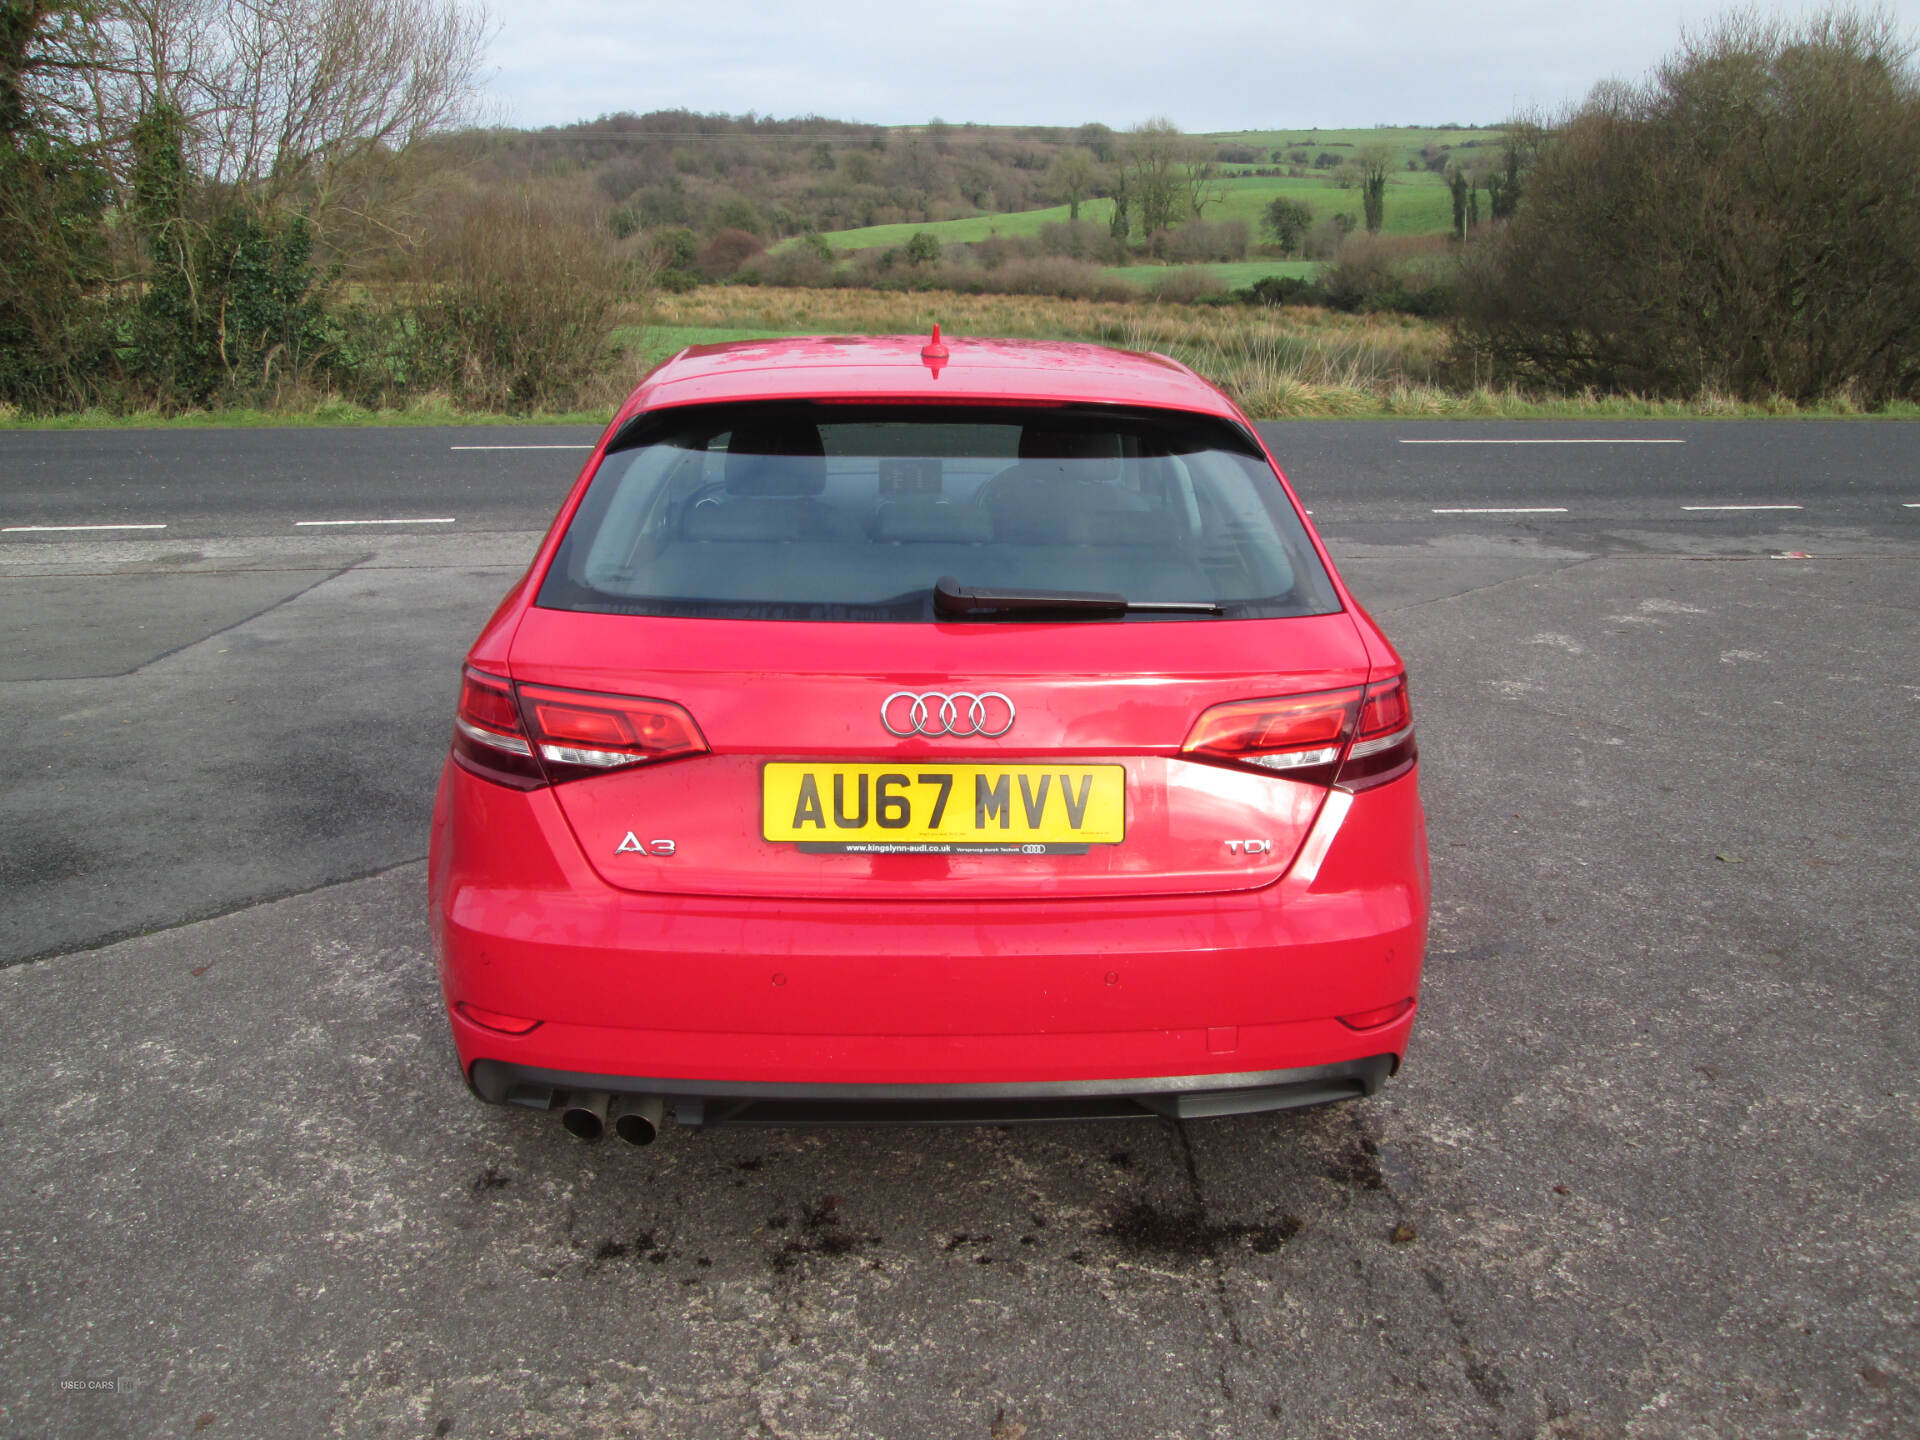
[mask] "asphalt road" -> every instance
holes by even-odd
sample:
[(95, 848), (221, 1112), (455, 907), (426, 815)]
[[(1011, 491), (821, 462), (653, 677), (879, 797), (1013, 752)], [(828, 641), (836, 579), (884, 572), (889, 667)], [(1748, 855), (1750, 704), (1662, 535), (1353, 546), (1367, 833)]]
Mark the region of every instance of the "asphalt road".
[[(23, 534), (17, 527), (164, 526), (167, 539), (312, 532), (340, 521), (452, 519), (459, 529), (543, 529), (597, 433), (578, 427), (27, 432), (0, 434), (0, 531)], [(1428, 515), (1433, 507), (1565, 507), (1576, 516), (1694, 516), (1682, 506), (1797, 502), (1825, 517), (1875, 522), (1900, 501), (1920, 503), (1920, 464), (1911, 423), (1841, 421), (1725, 422), (1440, 423), (1284, 422), (1259, 427), (1301, 493), (1356, 519)]]
[[(1920, 425), (1721, 422), (1625, 426), (1284, 425), (1267, 430), (1350, 579), (1412, 663), (1437, 889), (1424, 1012), (1407, 1071), (1371, 1103), (1217, 1122), (945, 1132), (675, 1132), (647, 1151), (572, 1143), (550, 1118), (481, 1108), (458, 1085), (425, 944), (419, 857), (461, 649), (528, 556), (580, 453), (449, 447), (576, 441), (552, 430), (0, 434), (0, 525), (165, 524), (166, 530), (0, 533), (1, 720), (0, 1035), (15, 1081), (0, 1140), (0, 1430), (28, 1434), (1296, 1436), (1906, 1436), (1920, 1430), (1920, 1127), (1911, 796), (1920, 790)], [(1683, 445), (1407, 445), (1426, 439), (1682, 439)], [(452, 524), (300, 527), (297, 520), (412, 518)], [(131, 1393), (74, 1393), (63, 1380), (124, 1379)]]

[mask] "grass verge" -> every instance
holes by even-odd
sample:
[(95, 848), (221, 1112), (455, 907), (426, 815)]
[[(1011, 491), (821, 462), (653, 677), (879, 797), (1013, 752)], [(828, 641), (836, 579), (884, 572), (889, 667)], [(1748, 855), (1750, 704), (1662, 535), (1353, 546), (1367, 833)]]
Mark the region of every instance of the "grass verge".
[(96, 408), (50, 416), (28, 416), (0, 405), (0, 431), (46, 431), (112, 429), (184, 429), (408, 427), (449, 426), (605, 425), (612, 409), (518, 414), (464, 410), (454, 406), (428, 403), (400, 409), (371, 409), (344, 401), (322, 400), (315, 403), (276, 409), (220, 408), (171, 414), (148, 410), (118, 413)]
[[(1741, 402), (1713, 395), (1680, 402), (1627, 395), (1536, 396), (1486, 387), (1463, 389), (1445, 384), (1448, 333), (1442, 324), (1400, 315), (1346, 315), (1318, 309), (1187, 306), (1151, 300), (1069, 300), (1050, 297), (732, 286), (711, 286), (659, 299), (650, 311), (626, 314), (613, 339), (628, 352), (622, 366), (633, 373), (690, 345), (808, 334), (919, 334), (938, 321), (949, 335), (1075, 340), (1170, 354), (1223, 388), (1255, 419), (1378, 418), (1533, 420), (1824, 418), (1920, 419), (1920, 404), (1900, 403), (1870, 414), (1843, 396), (1816, 405)], [(53, 417), (27, 417), (0, 408), (0, 429), (231, 428), (257, 426), (604, 425), (612, 407), (555, 414), (472, 413), (430, 396), (407, 409), (375, 411), (329, 399), (277, 410), (214, 410), (175, 416), (88, 411)]]

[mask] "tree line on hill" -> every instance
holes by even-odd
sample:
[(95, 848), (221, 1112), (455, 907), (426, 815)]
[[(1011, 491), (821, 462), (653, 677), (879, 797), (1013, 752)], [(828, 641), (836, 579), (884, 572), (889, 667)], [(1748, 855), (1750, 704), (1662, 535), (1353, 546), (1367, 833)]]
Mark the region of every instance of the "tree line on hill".
[[(1150, 119), (1120, 132), (1097, 122), (1073, 128), (956, 126), (937, 120), (917, 129), (889, 130), (811, 117), (789, 120), (670, 112), (611, 115), (573, 125), (450, 140), (450, 146), (479, 146), (476, 173), (496, 183), (524, 183), (570, 171), (585, 175), (612, 207), (608, 221), (618, 235), (686, 231), (704, 241), (729, 230), (769, 245), (794, 236), (1064, 207), (1072, 225), (1090, 200), (1106, 200), (1104, 258), (1120, 263), (1136, 249), (1159, 259), (1173, 232), (1203, 217), (1223, 196), (1227, 147), (1184, 134), (1166, 118)], [(703, 269), (709, 276), (725, 251), (710, 257)]]
[[(620, 308), (658, 286), (717, 280), (1128, 296), (1098, 269), (1139, 257), (1168, 261), (1160, 299), (1219, 299), (1191, 261), (1237, 260), (1253, 252), (1327, 259), (1315, 280), (1266, 280), (1241, 297), (1251, 303), (1406, 309), (1450, 319), (1464, 376), (1538, 390), (1854, 398), (1872, 404), (1920, 390), (1920, 95), (1911, 43), (1886, 18), (1835, 11), (1793, 25), (1736, 17), (1690, 40), (1643, 85), (1606, 84), (1564, 115), (1413, 153), (1389, 143), (1256, 148), (1184, 136), (1167, 120), (1061, 129), (929, 125), (897, 131), (810, 116), (784, 120), (653, 111), (528, 132), (474, 128), (484, 20), (454, 0), (12, 0), (0, 12), (0, 404), (26, 410), (301, 403), (322, 394), (380, 406), (432, 391), (476, 409), (558, 408), (612, 398), (627, 379), (608, 340)], [(1276, 196), (1258, 228), (1219, 215), (1228, 177), (1262, 161), (1358, 191), (1358, 217)], [(914, 224), (1061, 206), (1064, 220), (958, 247), (925, 232), (848, 259), (822, 237), (853, 225)], [(1404, 167), (1435, 171), (1452, 193), (1452, 237), (1386, 237), (1391, 178)]]

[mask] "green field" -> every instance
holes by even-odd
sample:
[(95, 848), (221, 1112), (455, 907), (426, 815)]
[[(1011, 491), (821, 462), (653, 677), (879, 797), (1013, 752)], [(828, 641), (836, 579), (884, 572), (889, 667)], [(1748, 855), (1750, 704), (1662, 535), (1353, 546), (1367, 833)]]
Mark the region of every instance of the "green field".
[[(1360, 190), (1339, 188), (1327, 180), (1244, 176), (1232, 176), (1222, 182), (1226, 194), (1220, 204), (1207, 207), (1203, 217), (1209, 221), (1236, 219), (1247, 221), (1258, 241), (1261, 217), (1270, 201), (1281, 196), (1308, 203), (1317, 220), (1339, 213), (1351, 214), (1358, 225), (1362, 214)], [(1441, 178), (1428, 172), (1399, 171), (1390, 178), (1386, 195), (1383, 233), (1390, 235), (1412, 235), (1444, 232), (1452, 226), (1451, 196)]]
[(1505, 131), (1497, 128), (1464, 129), (1458, 128), (1373, 127), (1354, 129), (1255, 130), (1209, 133), (1198, 138), (1219, 144), (1241, 144), (1258, 149), (1303, 149), (1316, 156), (1322, 149), (1337, 153), (1376, 144), (1395, 146), (1405, 157), (1414, 157), (1424, 147), (1435, 143), (1472, 154), (1478, 150), (1497, 152)]
[[(1029, 211), (988, 214), (941, 222), (891, 224), (822, 233), (821, 238), (835, 251), (851, 251), (904, 245), (915, 233), (928, 232), (938, 237), (943, 244), (983, 241), (996, 235), (1035, 236), (1047, 223), (1065, 223), (1069, 217), (1067, 205)], [(1105, 227), (1111, 215), (1111, 201), (1090, 199), (1081, 206), (1081, 219)]]
[[(933, 234), (944, 244), (979, 242), (995, 236), (1034, 236), (1048, 223), (1065, 223), (1069, 214), (1066, 206), (1025, 211), (987, 214), (949, 221), (893, 224), (822, 233), (821, 238), (837, 253), (903, 246), (918, 232)], [(1261, 240), (1259, 225), (1266, 206), (1279, 195), (1308, 203), (1318, 220), (1343, 212), (1361, 218), (1361, 201), (1358, 189), (1341, 189), (1325, 178), (1263, 177), (1230, 173), (1218, 183), (1222, 198), (1202, 211), (1205, 221), (1243, 220), (1251, 227), (1256, 245)], [(1430, 172), (1399, 170), (1392, 174), (1387, 192), (1384, 234), (1409, 235), (1445, 232), (1452, 224), (1451, 197), (1441, 177)], [(1094, 198), (1081, 205), (1081, 219), (1104, 229), (1110, 218), (1112, 201)]]

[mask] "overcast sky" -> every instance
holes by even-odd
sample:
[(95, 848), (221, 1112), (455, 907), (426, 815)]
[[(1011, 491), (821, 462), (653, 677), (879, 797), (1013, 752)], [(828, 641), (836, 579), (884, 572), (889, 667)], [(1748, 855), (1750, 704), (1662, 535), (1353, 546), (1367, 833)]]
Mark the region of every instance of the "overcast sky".
[[(1555, 109), (1606, 77), (1637, 78), (1676, 46), (1682, 31), (1725, 12), (1727, 4), (1630, 0), (1455, 0), (1449, 4), (1367, 0), (964, 0), (944, 4), (913, 0), (490, 0), (498, 27), (487, 85), (500, 122), (528, 126), (565, 123), (611, 112), (676, 108), (785, 117), (810, 113), (880, 124), (952, 122), (1125, 125), (1164, 114), (1188, 131), (1494, 122), (1530, 104)], [(1887, 7), (1908, 34), (1920, 28), (1920, 0), (1901, 0)], [(1808, 5), (1762, 5), (1769, 11), (1804, 15)]]

